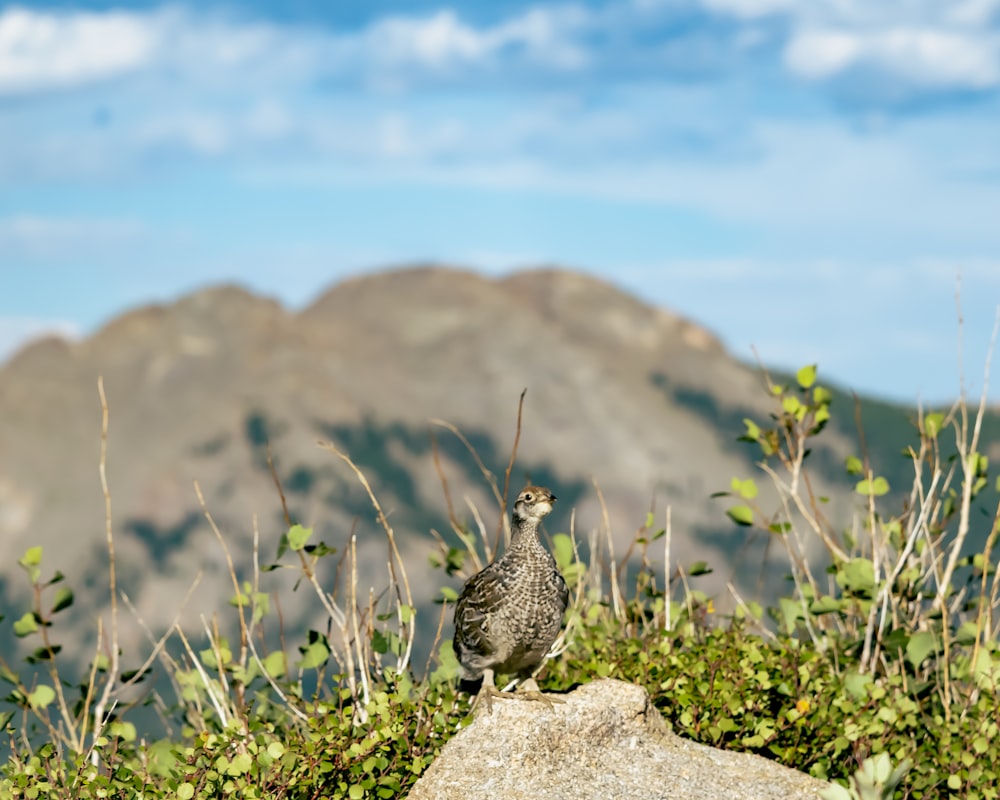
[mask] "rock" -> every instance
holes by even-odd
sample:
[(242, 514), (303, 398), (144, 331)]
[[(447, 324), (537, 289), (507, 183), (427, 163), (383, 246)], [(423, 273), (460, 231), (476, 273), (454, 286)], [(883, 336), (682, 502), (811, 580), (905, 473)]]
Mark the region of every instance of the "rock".
[(455, 735), (410, 792), (409, 800), (538, 800), (542, 798), (641, 800), (680, 798), (687, 800), (815, 799), (828, 784), (758, 756), (724, 751), (687, 741), (671, 733), (643, 687), (605, 678), (585, 685), (564, 696), (567, 703), (553, 705), (551, 710), (540, 703), (505, 700), (493, 702), (493, 714), (479, 713), (471, 725)]

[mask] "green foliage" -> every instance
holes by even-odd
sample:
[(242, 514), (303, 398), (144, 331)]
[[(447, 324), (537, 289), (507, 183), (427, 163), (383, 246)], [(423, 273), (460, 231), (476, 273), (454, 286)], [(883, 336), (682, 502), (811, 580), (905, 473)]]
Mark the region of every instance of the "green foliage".
[[(559, 691), (602, 676), (642, 684), (677, 733), (708, 745), (759, 754), (831, 782), (825, 800), (1000, 796), (1000, 670), (998, 586), (992, 551), (1000, 526), (969, 512), (991, 484), (990, 467), (966, 413), (927, 413), (913, 428), (911, 502), (895, 507), (888, 476), (877, 474), (865, 452), (837, 462), (856, 489), (854, 523), (836, 529), (810, 479), (812, 443), (831, 422), (835, 395), (819, 384), (815, 365), (770, 388), (775, 410), (769, 420), (742, 420), (742, 438), (758, 451), (760, 474), (733, 477), (720, 495), (732, 499), (724, 514), (742, 529), (758, 529), (786, 547), (790, 571), (789, 593), (768, 610), (740, 600), (726, 617), (700, 585), (713, 568), (701, 560), (681, 569), (655, 560), (649, 545), (670, 536), (649, 513), (624, 559), (559, 531), (550, 544), (572, 594), (564, 631), (539, 677), (544, 690)], [(75, 602), (59, 573), (46, 580), (42, 548), (32, 547), (18, 560), (31, 587), (31, 603), (2, 620), (25, 644), (25, 668), (17, 671), (0, 657), (0, 679), (8, 686), (0, 721), (11, 741), (10, 757), (0, 769), (0, 799), (46, 797), (88, 800), (112, 796), (153, 798), (390, 798), (405, 796), (451, 735), (468, 722), (469, 700), (458, 688), (458, 665), (446, 632), (424, 675), (414, 669), (411, 657), (421, 611), (414, 605), (392, 530), (366, 480), (350, 459), (331, 447), (359, 476), (389, 542), (391, 580), (384, 592), (360, 597), (350, 577), (358, 565), (354, 536), (339, 552), (290, 519), (273, 562), (240, 581), (221, 533), (215, 532), (229, 562), (232, 593), (217, 622), (196, 645), (180, 632), (163, 646), (165, 672), (176, 695), (170, 703), (155, 695), (170, 728), (161, 739), (140, 728), (123, 691), (143, 681), (151, 666), (120, 675), (105, 635), (84, 675), (68, 677), (57, 639), (63, 612)], [(293, 643), (264, 633), (281, 608), (260, 576), (292, 568), (328, 615), (328, 624)], [(479, 570), (493, 556), (490, 535), (452, 518), (450, 537), (439, 536), (432, 562), (453, 583)], [(338, 585), (326, 588), (317, 576), (322, 562), (336, 555)], [(973, 524), (986, 524), (982, 548), (969, 548)], [(954, 459), (940, 449), (949, 429), (959, 443)], [(246, 431), (252, 441), (265, 438), (259, 421)], [(442, 585), (439, 602), (454, 602), (455, 589)]]
[(895, 790), (910, 767), (912, 762), (905, 761), (893, 769), (888, 753), (883, 752), (875, 756), (864, 760), (859, 769), (850, 779), (848, 788), (835, 784), (821, 793), (822, 800), (884, 800), (891, 800)]

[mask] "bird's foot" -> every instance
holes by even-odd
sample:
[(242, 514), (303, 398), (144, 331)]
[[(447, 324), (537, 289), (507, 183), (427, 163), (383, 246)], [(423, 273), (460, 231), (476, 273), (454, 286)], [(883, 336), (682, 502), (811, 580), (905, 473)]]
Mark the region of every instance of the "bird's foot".
[(545, 703), (551, 711), (553, 709), (553, 703), (565, 704), (566, 701), (560, 697), (553, 695), (547, 695), (541, 692), (534, 678), (530, 678), (520, 683), (513, 695), (518, 699), (529, 701), (539, 701)]
[(485, 704), (487, 714), (492, 715), (492, 702), (493, 698), (522, 700), (527, 701), (537, 701), (545, 703), (549, 709), (553, 710), (553, 703), (565, 704), (566, 700), (554, 695), (547, 695), (541, 692), (534, 678), (530, 678), (520, 683), (515, 691), (503, 691), (496, 689), (494, 683), (485, 681), (473, 702), (470, 711), (475, 714), (481, 703)]
[(494, 685), (489, 685), (484, 683), (473, 702), (470, 711), (475, 714), (481, 703), (485, 703), (487, 714), (492, 715), (492, 702), (493, 698), (513, 699), (517, 698), (517, 694), (513, 692), (507, 692), (496, 689)]
[(529, 701), (539, 701), (545, 703), (550, 710), (553, 710), (553, 703), (566, 704), (566, 700), (554, 695), (547, 695), (539, 691), (527, 690), (513, 693), (517, 699)]

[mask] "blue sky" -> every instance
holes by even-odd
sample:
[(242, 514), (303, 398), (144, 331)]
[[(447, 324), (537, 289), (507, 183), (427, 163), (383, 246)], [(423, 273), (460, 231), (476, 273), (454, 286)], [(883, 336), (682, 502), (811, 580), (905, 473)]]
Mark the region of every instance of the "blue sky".
[(493, 273), (550, 262), (584, 270), (709, 326), (737, 356), (789, 367), (818, 361), (822, 372), (850, 388), (903, 400), (942, 401), (958, 393), (956, 283), (961, 274), (966, 382), (976, 394), (1000, 296), (1000, 0), (630, 0), (568, 3), (292, 2), (279, 3), (0, 3), (0, 359), (39, 331), (55, 329), (83, 335), (134, 304), (168, 299), (207, 283), (236, 280), (297, 307), (345, 275), (416, 260), (441, 259)]

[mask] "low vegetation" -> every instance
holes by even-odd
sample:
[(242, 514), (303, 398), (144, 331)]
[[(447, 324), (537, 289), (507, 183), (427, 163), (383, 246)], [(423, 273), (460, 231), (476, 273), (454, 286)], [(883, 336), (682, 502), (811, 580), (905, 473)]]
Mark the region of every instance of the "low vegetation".
[[(980, 437), (985, 404), (917, 414), (905, 453), (913, 480), (905, 493), (873, 469), (862, 446), (842, 467), (855, 478), (857, 513), (848, 526), (834, 524), (810, 474), (810, 448), (835, 413), (851, 415), (852, 408), (831, 408), (832, 393), (817, 383), (815, 369), (807, 366), (785, 384), (768, 383), (775, 409), (769, 420), (745, 420), (741, 438), (759, 453), (758, 474), (734, 476), (719, 496), (732, 523), (769, 537), (787, 553), (788, 589), (772, 609), (744, 601), (733, 586), (728, 597), (711, 597), (698, 587), (710, 565), (673, 563), (671, 519), (648, 518), (627, 553), (615, 553), (609, 531), (556, 533), (550, 542), (573, 593), (565, 629), (539, 678), (543, 689), (558, 691), (605, 675), (645, 686), (677, 734), (714, 746), (753, 752), (832, 782), (828, 798), (997, 798), (1000, 784), (999, 593), (994, 550), (1000, 527), (994, 478)], [(47, 573), (42, 549), (30, 548), (19, 560), (31, 587), (31, 605), (3, 620), (30, 648), (22, 667), (0, 660), (0, 677), (8, 687), (0, 718), (10, 746), (0, 776), (0, 798), (210, 798), (391, 798), (404, 795), (452, 735), (469, 721), (469, 697), (458, 690), (457, 667), (449, 640), (452, 591), (441, 590), (439, 619), (419, 624), (395, 534), (362, 472), (345, 453), (327, 445), (365, 487), (386, 540), (390, 578), (383, 594), (367, 597), (358, 592), (355, 538), (334, 550), (290, 518), (273, 563), (263, 563), (256, 546), (248, 564), (235, 564), (222, 533), (211, 523), (231, 570), (232, 600), (197, 634), (177, 628), (150, 636), (148, 657), (137, 670), (123, 674), (117, 640), (118, 614), (129, 613), (115, 583), (113, 532), (108, 524), (110, 615), (94, 624), (97, 646), (88, 667), (76, 675), (58, 646), (61, 615), (74, 601), (67, 577)], [(328, 627), (295, 644), (285, 643), (267, 576), (272, 569), (294, 569), (329, 617)], [(477, 519), (471, 527), (451, 513), (451, 531), (439, 537), (434, 564), (451, 576), (467, 577), (490, 560), (500, 536)], [(435, 637), (427, 664), (412, 663), (418, 635)], [(500, 509), (509, 489), (483, 469)], [(140, 726), (152, 708), (161, 719), (163, 734)], [(319, 575), (332, 558), (337, 564), (332, 588)], [(761, 504), (764, 495), (778, 497), (772, 508)], [(764, 481), (777, 491), (760, 493)]]

